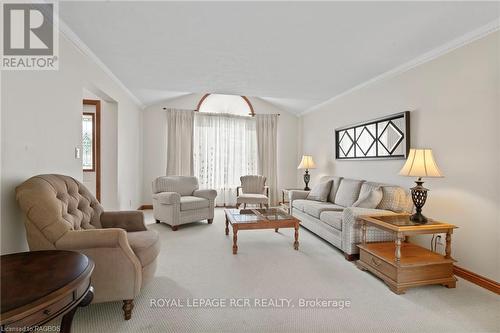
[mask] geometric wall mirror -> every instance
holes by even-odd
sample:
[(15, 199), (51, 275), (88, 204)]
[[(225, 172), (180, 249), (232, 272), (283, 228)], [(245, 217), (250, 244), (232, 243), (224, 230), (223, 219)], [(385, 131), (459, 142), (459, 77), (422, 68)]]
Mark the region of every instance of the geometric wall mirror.
[(335, 130), (336, 159), (341, 160), (364, 159), (406, 159), (410, 148), (410, 111), (403, 112), (372, 120), (352, 125), (342, 127)]

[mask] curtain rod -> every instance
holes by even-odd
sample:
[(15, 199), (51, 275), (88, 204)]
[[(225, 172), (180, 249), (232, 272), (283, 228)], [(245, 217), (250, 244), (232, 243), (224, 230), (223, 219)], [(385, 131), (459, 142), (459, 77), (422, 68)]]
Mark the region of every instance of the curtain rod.
[[(191, 110), (189, 111), (199, 112), (199, 110), (195, 109), (197, 110)], [(255, 114), (250, 113), (247, 115), (254, 116), (255, 116)], [(167, 107), (162, 107), (163, 110), (167, 110)], [(280, 116), (282, 114), (278, 113), (276, 115)]]

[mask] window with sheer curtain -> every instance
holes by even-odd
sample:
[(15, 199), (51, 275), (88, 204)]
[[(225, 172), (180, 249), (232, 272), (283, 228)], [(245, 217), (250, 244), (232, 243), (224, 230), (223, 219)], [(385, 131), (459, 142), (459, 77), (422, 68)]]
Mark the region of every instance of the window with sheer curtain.
[(232, 206), (236, 204), (236, 187), (240, 185), (240, 175), (257, 174), (257, 144), (255, 119), (251, 117), (220, 113), (195, 112), (194, 119), (193, 144), (193, 164), (194, 174), (198, 179), (201, 188), (209, 188), (216, 189), (218, 193), (216, 201), (217, 206)]

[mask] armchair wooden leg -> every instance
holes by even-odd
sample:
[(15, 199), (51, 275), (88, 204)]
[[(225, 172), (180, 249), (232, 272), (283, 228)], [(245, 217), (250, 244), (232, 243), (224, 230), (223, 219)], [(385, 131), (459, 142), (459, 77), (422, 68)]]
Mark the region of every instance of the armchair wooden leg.
[(246, 209), (246, 203), (244, 203), (243, 206), (244, 209)]
[(212, 224), (213, 223), (213, 219), (207, 219), (208, 224)]
[(160, 220), (159, 219), (155, 219), (156, 223), (160, 223)]
[(236, 209), (239, 209), (240, 203), (236, 203)]
[(172, 231), (177, 231), (178, 230), (178, 226), (171, 226)]
[(125, 320), (130, 320), (131, 318), (132, 311), (134, 307), (133, 299), (131, 300), (124, 300), (123, 302), (123, 306), (122, 308), (124, 312), (124, 316)]

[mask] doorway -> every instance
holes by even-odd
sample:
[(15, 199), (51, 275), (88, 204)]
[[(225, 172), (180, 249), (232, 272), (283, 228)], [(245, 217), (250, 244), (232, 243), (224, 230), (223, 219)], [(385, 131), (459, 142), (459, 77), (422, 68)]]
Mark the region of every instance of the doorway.
[(99, 202), (101, 201), (101, 104), (100, 100), (87, 99), (83, 99), (82, 128), (82, 158), (83, 180), (84, 185), (93, 193)]

